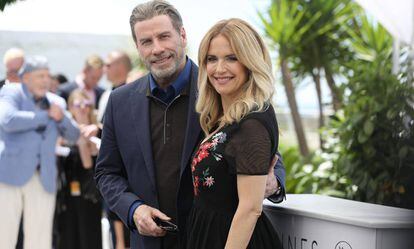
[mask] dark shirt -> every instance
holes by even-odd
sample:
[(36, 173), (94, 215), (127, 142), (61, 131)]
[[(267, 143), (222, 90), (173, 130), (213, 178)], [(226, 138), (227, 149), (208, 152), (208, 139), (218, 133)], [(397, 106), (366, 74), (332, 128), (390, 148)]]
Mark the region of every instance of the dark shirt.
[[(149, 92), (148, 97), (151, 98), (150, 103), (150, 115), (151, 139), (154, 165), (156, 184), (158, 195), (159, 210), (171, 218), (173, 223), (177, 224), (177, 196), (179, 183), (181, 159), (184, 143), (187, 119), (189, 100), (189, 87), (186, 88), (168, 104), (166, 104), (154, 96)], [(174, 249), (178, 244), (177, 237), (167, 234), (162, 240), (163, 248)]]
[(190, 60), (189, 61), (188, 58), (185, 66), (183, 70), (179, 75), (176, 80), (171, 83), (165, 90), (159, 87), (152, 75), (150, 75), (150, 88), (152, 95), (160, 100), (166, 104), (169, 104), (181, 91), (190, 81), (191, 68), (191, 64)]
[[(151, 75), (150, 79), (150, 83), (147, 90), (147, 97), (150, 98), (151, 132), (152, 147), (159, 204), (159, 210), (172, 218), (172, 222), (176, 223), (177, 213), (177, 203), (176, 203), (179, 179), (181, 156), (184, 144), (184, 136), (186, 128), (188, 110), (191, 73), (191, 62), (187, 59), (186, 65), (175, 81), (170, 84), (166, 91), (159, 87)], [(129, 225), (134, 228), (133, 215), (135, 210), (142, 202), (138, 201), (132, 204), (129, 211)], [(163, 240), (164, 248), (174, 248), (176, 245), (176, 238), (167, 236)]]

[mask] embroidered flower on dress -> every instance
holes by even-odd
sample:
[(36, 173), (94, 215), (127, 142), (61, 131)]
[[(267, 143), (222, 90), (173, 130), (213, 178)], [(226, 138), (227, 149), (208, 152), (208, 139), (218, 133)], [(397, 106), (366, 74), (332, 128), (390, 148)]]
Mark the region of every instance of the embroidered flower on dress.
[(203, 180), (205, 180), (203, 184), (205, 186), (211, 187), (215, 182), (213, 177), (211, 176), (207, 177)]
[(201, 151), (200, 151), (197, 157), (198, 162), (202, 161), (204, 158), (208, 157), (209, 153), (207, 150), (203, 150)]
[(212, 139), (213, 137), (213, 142), (216, 141), (218, 142), (216, 143), (222, 143), (226, 141), (227, 134), (223, 132), (220, 132), (218, 133), (214, 135), (213, 135)]
[(195, 154), (191, 164), (191, 168), (193, 175), (194, 194), (196, 197), (199, 193), (199, 186), (205, 186), (210, 187), (214, 185), (215, 181), (214, 177), (210, 175), (209, 167), (202, 171), (203, 176), (201, 177), (195, 175), (195, 171), (197, 166), (203, 159), (207, 158), (210, 154), (214, 157), (216, 161), (220, 161), (224, 157), (219, 153), (215, 152), (216, 148), (219, 143), (224, 143), (227, 137), (226, 133), (222, 132), (218, 132), (210, 138), (210, 143), (208, 140), (200, 144), (199, 148)]
[(197, 196), (198, 194), (199, 181), (199, 177), (198, 176), (194, 176), (193, 180), (194, 188), (194, 195)]

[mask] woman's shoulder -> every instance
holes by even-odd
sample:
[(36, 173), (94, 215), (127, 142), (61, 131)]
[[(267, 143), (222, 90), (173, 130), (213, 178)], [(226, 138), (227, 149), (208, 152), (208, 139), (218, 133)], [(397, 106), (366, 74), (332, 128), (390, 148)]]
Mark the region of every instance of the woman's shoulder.
[(270, 123), (267, 121), (271, 115), (272, 107), (269, 106), (267, 109), (260, 112), (255, 112), (245, 116), (242, 120), (235, 125), (225, 148), (226, 160), (231, 165), (230, 170), (232, 173), (252, 175), (263, 175), (267, 174), (271, 157), (275, 152), (277, 148), (277, 143), (276, 139), (277, 135), (270, 127)]
[(228, 133), (232, 133), (239, 132), (241, 128), (242, 130), (249, 129), (253, 129), (257, 128), (258, 129), (265, 128), (269, 130), (278, 130), (278, 127), (275, 112), (273, 106), (270, 104), (264, 107), (262, 111), (253, 111), (247, 114), (239, 121), (226, 126), (223, 130), (227, 130)]
[[(274, 109), (272, 105), (271, 104), (267, 104), (262, 111), (255, 111), (250, 113), (243, 118), (240, 122), (240, 127), (248, 126), (249, 129), (250, 127), (255, 125), (259, 127), (259, 122), (265, 128), (269, 130), (273, 130), (274, 132), (278, 130), (278, 126), (276, 117)], [(253, 121), (256, 120), (256, 122)]]
[(259, 139), (263, 139), (264, 136), (269, 138), (271, 142), (272, 153), (275, 153), (277, 149), (279, 141), (279, 130), (275, 112), (273, 107), (270, 103), (265, 109), (261, 111), (253, 112), (245, 116), (241, 121), (239, 125), (239, 130), (246, 136), (250, 137), (249, 139), (255, 140)]
[(275, 111), (274, 110), (273, 105), (269, 103), (266, 103), (262, 109), (263, 110), (256, 111), (258, 110), (255, 110), (247, 114), (244, 118), (244, 119), (251, 118), (261, 118), (270, 116), (274, 116)]

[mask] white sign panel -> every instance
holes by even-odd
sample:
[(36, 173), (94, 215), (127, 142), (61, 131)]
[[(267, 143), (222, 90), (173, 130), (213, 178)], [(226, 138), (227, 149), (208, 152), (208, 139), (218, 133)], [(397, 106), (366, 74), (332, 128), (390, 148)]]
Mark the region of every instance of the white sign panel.
[[(392, 212), (394, 208), (383, 210), (384, 206), (370, 204), (323, 196), (311, 195), (288, 195), (287, 201), (281, 205), (265, 202), (264, 211), (271, 221), (278, 233), (284, 249), (414, 249), (414, 219), (412, 228), (409, 221), (402, 222), (400, 226), (395, 222), (396, 218)], [(353, 208), (352, 217), (348, 217), (344, 211), (342, 216), (340, 211), (345, 205), (349, 208)], [(414, 211), (410, 210), (403, 212), (408, 220), (414, 217)], [(375, 219), (370, 221), (368, 216), (376, 216)], [(323, 207), (317, 207), (323, 202)], [(404, 209), (399, 209), (395, 211), (405, 211)], [(344, 201), (352, 203), (340, 203)], [(378, 206), (376, 209), (370, 206)], [(326, 198), (331, 198), (327, 202)], [(336, 209), (337, 213), (332, 213)], [(307, 205), (301, 205), (307, 203)]]

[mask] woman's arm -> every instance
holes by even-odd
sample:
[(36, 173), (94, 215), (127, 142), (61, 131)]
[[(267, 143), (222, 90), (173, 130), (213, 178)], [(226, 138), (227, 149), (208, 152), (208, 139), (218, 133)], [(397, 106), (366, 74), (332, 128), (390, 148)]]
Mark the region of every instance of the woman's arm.
[(83, 167), (86, 169), (89, 169), (93, 167), (93, 162), (88, 140), (85, 137), (81, 136), (78, 140), (77, 144)]
[(225, 249), (236, 249), (247, 248), (258, 218), (259, 218), (262, 212), (262, 204), (264, 197), (267, 175), (237, 175), (237, 185), (239, 201), (238, 207), (232, 221), (226, 244)]
[(114, 220), (116, 221), (113, 221), (115, 234), (116, 240), (116, 242), (115, 249), (125, 249), (125, 243), (124, 236), (124, 232), (128, 232), (129, 231), (124, 231), (124, 227), (122, 222), (118, 220)]

